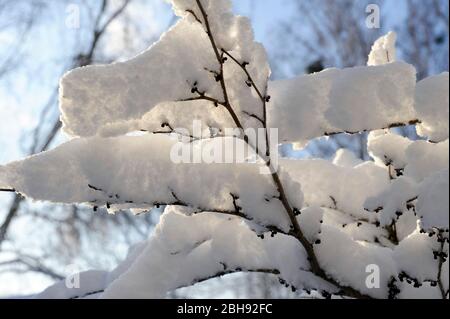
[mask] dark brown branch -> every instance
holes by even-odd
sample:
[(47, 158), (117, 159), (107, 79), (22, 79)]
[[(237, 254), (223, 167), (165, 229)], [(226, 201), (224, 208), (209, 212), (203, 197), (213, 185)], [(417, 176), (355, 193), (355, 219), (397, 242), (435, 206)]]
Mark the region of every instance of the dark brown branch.
[[(409, 121), (405, 123), (394, 123), (390, 124), (386, 127), (382, 128), (379, 129), (381, 130), (386, 129), (399, 128), (407, 126), (421, 124), (421, 120), (415, 119)], [(325, 132), (323, 135), (328, 137), (341, 134), (347, 134), (352, 135), (369, 132), (368, 131), (370, 130), (361, 130), (363, 131), (358, 131), (354, 132), (350, 131), (343, 131), (329, 132)]]
[(226, 103), (224, 102), (220, 102), (220, 101), (216, 99), (205, 95), (201, 95), (201, 96), (189, 98), (183, 99), (178, 101), (181, 102), (196, 101), (200, 100), (204, 100), (212, 102), (216, 106), (220, 105), (225, 106), (226, 106)]
[(239, 119), (231, 105), (228, 94), (225, 81), (224, 74), (224, 63), (225, 61), (223, 52), (221, 55), (212, 34), (212, 33), (209, 21), (208, 16), (200, 0), (195, 0), (201, 12), (204, 21), (207, 34), (213, 49), (215, 55), (220, 67), (219, 77), (218, 78), (221, 85), (224, 100), (225, 100), (224, 106), (227, 109), (236, 125), (244, 134), (244, 140), (248, 143), (248, 136), (245, 135), (243, 127)]
[[(239, 269), (240, 268), (232, 270), (225, 270), (217, 273), (213, 275), (195, 279), (191, 281), (192, 282), (184, 285), (181, 285), (174, 290), (179, 289), (192, 286), (192, 285), (200, 283), (205, 282), (212, 279), (219, 278), (226, 275), (237, 273), (263, 273), (268, 274), (279, 275), (280, 271), (276, 269), (260, 269), (250, 270), (252, 269), (247, 270)], [(104, 292), (104, 290), (95, 290), (97, 291), (88, 292), (80, 296), (75, 296), (70, 299), (78, 299), (83, 298)], [(223, 263), (221, 263), (225, 269), (226, 265)]]
[(398, 234), (397, 236), (396, 222), (394, 221), (392, 221), (392, 223), (384, 228), (388, 231), (388, 240), (392, 242), (394, 245), (398, 245), (399, 243)]
[[(213, 275), (195, 279), (190, 283), (185, 285), (179, 286), (177, 289), (188, 287), (192, 286), (192, 285), (204, 282), (212, 279), (219, 278), (226, 275), (237, 273), (263, 273), (267, 274), (280, 275), (280, 271), (276, 269), (254, 269), (256, 270), (248, 269), (244, 270), (244, 269), (237, 268), (237, 269), (224, 270)], [(224, 265), (223, 262), (222, 265)]]
[(262, 124), (265, 125), (265, 124), (264, 120), (259, 117), (258, 115), (250, 113), (246, 111), (242, 111), (242, 113), (252, 118), (254, 118)]
[(14, 189), (4, 188), (0, 188), (0, 192), (12, 192), (10, 193), (15, 192), (17, 191)]
[(195, 19), (198, 23), (202, 24), (201, 20), (200, 20), (193, 10), (188, 9), (188, 10), (185, 11), (189, 13), (195, 18)]
[[(256, 84), (246, 67), (249, 64), (246, 62), (240, 62), (230, 53), (222, 49), (222, 52), (233, 60), (243, 71), (246, 74), (248, 83), (256, 92), (258, 96), (262, 103), (263, 109), (263, 119), (260, 119), (260, 117), (256, 117), (263, 125), (265, 130), (266, 148), (266, 156), (269, 157), (270, 155), (270, 148), (268, 128), (267, 117), (267, 104), (270, 100), (270, 96), (267, 96), (268, 78), (266, 82), (265, 93), (263, 94)], [(243, 113), (247, 114), (246, 112)]]

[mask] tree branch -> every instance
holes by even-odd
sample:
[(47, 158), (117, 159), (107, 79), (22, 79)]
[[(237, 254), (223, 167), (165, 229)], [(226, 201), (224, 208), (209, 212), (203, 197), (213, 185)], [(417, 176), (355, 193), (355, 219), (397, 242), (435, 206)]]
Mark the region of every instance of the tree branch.
[[(200, 278), (194, 279), (191, 283), (179, 286), (177, 289), (188, 287), (192, 286), (192, 285), (204, 282), (212, 279), (219, 278), (226, 275), (237, 273), (262, 273), (267, 274), (280, 275), (280, 271), (276, 269), (248, 269), (244, 270), (240, 268), (235, 268), (237, 269), (233, 269), (221, 271), (216, 273), (216, 274)], [(226, 264), (222, 264), (225, 268), (226, 268)]]
[[(380, 128), (380, 130), (396, 128), (399, 128), (407, 126), (421, 124), (421, 120), (415, 119), (409, 121), (405, 123), (392, 123), (387, 126), (388, 127)], [(353, 135), (362, 133), (366, 133), (370, 130), (361, 130), (363, 131), (358, 131), (354, 132), (350, 131), (342, 131), (330, 132), (326, 132), (325, 131), (324, 136), (328, 136), (328, 137), (341, 134), (346, 134)]]
[(7, 188), (0, 188), (0, 192), (12, 192), (10, 193), (16, 192), (16, 190), (12, 188), (11, 189)]
[[(270, 160), (270, 150), (268, 136), (267, 122), (265, 123), (266, 135), (266, 142), (268, 146), (266, 150), (266, 155), (269, 159), (266, 164), (272, 173), (271, 175), (274, 183), (280, 195), (279, 199), (284, 207), (289, 218), (292, 224), (292, 235), (299, 240), (305, 249), (308, 255), (308, 259), (311, 265), (311, 269), (312, 273), (336, 286), (349, 296), (357, 298), (369, 298), (351, 287), (343, 287), (335, 280), (327, 275), (320, 266), (314, 251), (313, 245), (307, 240), (302, 231), (297, 220), (294, 210), (289, 203), (284, 187), (277, 172), (272, 165)], [(215, 55), (220, 66), (220, 80), (227, 110), (232, 117), (237, 127), (244, 133), (244, 129), (239, 119), (233, 109), (230, 103), (224, 78), (224, 56), (225, 54), (241, 66), (249, 77), (249, 82), (251, 77), (245, 67), (245, 64), (241, 64), (228, 53), (222, 49), (222, 54), (220, 54), (210, 27), (208, 16), (200, 0), (195, 0), (201, 12), (204, 22), (207, 34), (212, 46)], [(251, 82), (258, 94), (263, 103), (264, 113), (264, 120), (266, 120), (266, 104), (267, 98), (263, 96), (256, 86), (252, 79)], [(250, 146), (248, 136), (244, 134), (244, 141)], [(263, 158), (259, 152), (256, 152)]]

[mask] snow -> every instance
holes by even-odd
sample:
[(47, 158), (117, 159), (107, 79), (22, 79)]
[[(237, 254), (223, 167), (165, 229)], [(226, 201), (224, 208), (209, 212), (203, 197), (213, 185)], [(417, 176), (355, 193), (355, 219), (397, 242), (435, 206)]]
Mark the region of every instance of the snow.
[(408, 274), (410, 277), (415, 278), (422, 282), (426, 280), (436, 280), (436, 275), (438, 271), (438, 261), (433, 258), (433, 251), (438, 249), (436, 241), (428, 236), (427, 234), (421, 234), (417, 231), (416, 231), (406, 238), (395, 248), (394, 253), (399, 269)]
[(420, 186), (420, 192), (417, 203), (417, 213), (421, 220), (422, 226), (426, 229), (436, 228), (449, 230), (449, 170), (447, 170), (435, 173), (426, 179)]
[[(199, 89), (218, 93), (218, 87), (214, 79), (204, 72), (203, 67), (215, 68), (216, 64), (213, 56), (209, 54), (209, 45), (207, 37), (201, 30), (200, 26), (185, 20), (180, 20), (176, 25), (163, 35), (161, 39), (148, 50), (130, 61), (103, 66), (89, 66), (71, 71), (62, 78), (60, 92), (60, 110), (65, 132), (73, 136), (91, 136), (96, 134), (99, 129), (106, 125), (125, 120), (138, 119), (158, 104), (167, 101), (175, 101), (189, 97), (194, 82), (197, 81)], [(195, 51), (189, 50), (194, 44), (199, 49)]]
[[(1, 182), (31, 198), (62, 203), (89, 203), (93, 206), (107, 206), (113, 211), (130, 208), (151, 208), (156, 205), (174, 203), (180, 201), (196, 209), (205, 209), (235, 211), (232, 194), (239, 197), (237, 203), (245, 214), (266, 225), (276, 225), (283, 229), (289, 229), (289, 224), (285, 214), (274, 214), (273, 211), (283, 211), (281, 202), (276, 199), (277, 191), (270, 179), (269, 175), (260, 174), (261, 163), (239, 163), (239, 154), (229, 160), (230, 164), (184, 163), (176, 163), (171, 156), (178, 150), (183, 154), (192, 154), (192, 158), (204, 155), (205, 149), (216, 149), (216, 145), (223, 148), (227, 140), (233, 142), (232, 138), (204, 140), (191, 144), (183, 144), (166, 135), (144, 135), (142, 136), (127, 136), (112, 138), (101, 138), (97, 137), (72, 140), (54, 150), (31, 157), (23, 161), (10, 164), (6, 167), (6, 178), (2, 178)], [(293, 200), (301, 209), (302, 205), (302, 195), (298, 185), (289, 189), (297, 195)], [(289, 176), (284, 173), (283, 178), (288, 183)]]
[[(449, 206), (448, 72), (416, 83), (415, 67), (396, 60), (395, 33), (390, 33), (376, 41), (369, 56), (368, 66), (328, 70), (287, 80), (269, 82), (270, 70), (264, 48), (255, 42), (249, 19), (232, 15), (230, 0), (171, 0), (174, 10), (181, 19), (148, 50), (126, 62), (80, 68), (67, 73), (61, 80), (60, 105), (64, 130), (72, 139), (55, 149), (0, 167), (0, 188), (13, 189), (31, 199), (69, 204), (86, 204), (96, 209), (103, 205), (112, 213), (128, 210), (144, 213), (162, 205), (165, 212), (151, 237), (131, 249), (128, 257), (111, 272), (91, 271), (80, 274), (81, 288), (69, 289), (62, 280), (35, 298), (164, 298), (171, 291), (213, 277), (241, 271), (269, 272), (296, 288), (337, 293), (340, 289), (335, 283), (375, 298), (387, 298), (393, 283), (400, 289), (399, 297), (442, 297), (439, 288), (432, 285), (439, 279), (448, 290), (448, 262), (433, 257), (442, 250), (448, 255), (448, 243)], [(234, 110), (244, 129), (262, 128), (265, 106), (267, 110), (268, 128), (278, 128), (279, 142), (298, 143), (303, 147), (312, 139), (326, 135), (369, 131), (368, 150), (372, 160), (362, 161), (348, 150), (338, 150), (332, 160), (314, 159), (310, 160), (280, 159), (271, 153), (271, 166), (279, 159), (279, 170), (272, 175), (261, 173), (267, 165), (243, 139), (227, 129), (237, 127), (228, 109)], [(389, 131), (392, 126), (417, 124), (418, 134), (429, 139), (413, 141)], [(303, 236), (294, 237), (291, 222), (281, 200), (278, 176)], [(321, 268), (332, 281), (312, 273), (307, 247), (312, 247)], [(377, 266), (380, 271), (380, 288), (373, 289), (366, 284), (369, 266)], [(402, 279), (402, 273), (420, 282), (420, 288)], [(304, 238), (312, 245), (301, 246)], [(227, 88), (226, 100), (222, 84)]]
[(292, 179), (300, 183), (304, 197), (305, 206), (334, 207), (351, 215), (359, 217), (370, 218), (374, 218), (373, 214), (369, 214), (364, 209), (364, 203), (366, 198), (374, 196), (383, 190), (389, 183), (388, 173), (383, 169), (370, 162), (366, 162), (354, 168), (337, 166), (330, 162), (325, 160), (281, 160), (280, 165), (284, 170), (288, 171)]
[(394, 32), (390, 32), (384, 36), (380, 37), (374, 44), (369, 55), (368, 62), (369, 66), (381, 65), (397, 61), (396, 47), (395, 46), (397, 38), (397, 34)]
[(396, 134), (383, 130), (379, 131), (374, 131), (369, 134), (368, 139), (368, 151), (371, 157), (378, 163), (385, 165), (392, 165), (396, 169), (404, 169), (407, 163), (406, 149), (414, 142), (409, 139)]
[[(382, 298), (387, 295), (387, 284), (390, 278), (397, 273), (397, 267), (393, 258), (393, 254), (391, 249), (364, 242), (356, 241), (340, 230), (326, 225), (322, 227), (321, 244), (315, 246), (315, 250), (320, 264), (328, 274), (332, 276), (345, 286), (350, 286), (367, 295), (377, 298)], [(380, 272), (380, 288), (369, 289), (366, 284), (366, 279), (369, 274), (366, 267), (370, 265), (378, 265)]]
[(396, 214), (402, 214), (409, 209), (407, 206), (410, 200), (416, 198), (418, 193), (418, 186), (414, 181), (406, 177), (401, 177), (392, 181), (391, 185), (380, 194), (374, 197), (368, 198), (364, 206), (370, 211), (374, 211), (381, 207), (378, 220), (380, 221), (381, 225), (386, 226), (397, 220), (399, 216)]
[(392, 165), (395, 169), (400, 170), (402, 176), (393, 180), (390, 186), (376, 196), (367, 199), (365, 206), (370, 211), (380, 210), (379, 219), (382, 225), (388, 225), (394, 220), (398, 219), (398, 215), (409, 210), (408, 205), (412, 204), (417, 198), (416, 211), (422, 222), (422, 227), (430, 231), (433, 227), (448, 229), (448, 179), (449, 157), (449, 139), (439, 143), (431, 143), (424, 141), (412, 141), (394, 134), (385, 132), (376, 132), (369, 135), (368, 148), (371, 155), (381, 165)]
[(449, 75), (448, 71), (444, 73), (424, 79), (417, 84), (415, 99), (416, 99), (416, 108), (418, 116), (423, 122), (418, 127), (418, 133), (423, 136), (428, 137), (431, 141), (438, 142), (449, 139)]
[(323, 224), (324, 212), (322, 208), (316, 206), (312, 206), (302, 210), (300, 215), (297, 219), (302, 230), (307, 239), (311, 242), (315, 242), (318, 238), (319, 233), (320, 235), (321, 225)]
[(404, 174), (420, 182), (429, 176), (441, 170), (448, 169), (449, 165), (449, 140), (436, 144), (430, 143), (423, 141), (416, 141), (407, 149), (405, 154), (408, 159), (408, 163), (405, 167)]
[[(216, 214), (206, 213), (191, 216), (184, 214), (183, 209), (167, 208), (154, 234), (141, 254), (134, 262), (129, 269), (117, 278), (106, 290), (101, 298), (146, 298), (165, 297), (166, 293), (179, 287), (189, 285), (197, 280), (225, 272), (234, 271), (238, 268), (245, 270), (270, 269), (280, 270), (280, 276), (291, 282), (298, 283), (299, 277), (298, 269), (305, 269), (309, 268), (303, 249), (297, 241), (285, 235), (267, 236), (263, 239), (258, 238), (241, 220), (231, 217), (220, 216)], [(184, 225), (181, 231), (179, 225)]]
[(402, 62), (396, 62), (385, 65), (342, 69), (328, 69), (319, 73), (301, 76), (293, 79), (270, 82), (269, 93), (273, 97), (268, 109), (270, 127), (279, 128), (280, 142), (296, 142), (304, 146), (311, 139), (335, 132), (355, 132), (385, 128), (395, 123), (407, 123), (415, 119), (414, 100), (415, 79), (415, 68)]
[[(203, 25), (199, 24), (187, 10), (192, 10), (200, 20), (202, 15), (195, 1), (173, 1), (175, 12), (184, 17), (145, 52), (128, 61), (104, 66), (90, 66), (73, 70), (66, 74), (61, 80), (60, 99), (61, 118), (64, 130), (68, 135), (86, 137), (95, 135), (114, 136), (140, 130), (159, 131), (165, 122), (174, 128), (180, 127), (188, 129), (193, 125), (186, 125), (194, 119), (200, 119), (205, 126), (219, 129), (234, 126), (228, 113), (222, 105), (214, 112), (215, 104), (210, 101), (180, 102), (185, 99), (198, 98), (201, 93), (220, 102), (225, 102), (216, 74), (221, 70)], [(242, 63), (249, 63), (246, 67), (256, 85), (263, 93), (265, 83), (271, 73), (264, 48), (253, 40), (253, 33), (248, 18), (232, 16), (229, 1), (203, 1), (211, 26), (212, 32), (218, 39), (217, 48), (226, 50)], [(261, 101), (254, 91), (243, 84), (248, 79), (240, 67), (229, 59), (224, 65), (224, 76), (228, 91), (230, 102), (241, 117), (245, 128), (262, 126), (258, 121), (244, 114), (254, 114), (262, 118)]]
[(48, 288), (33, 298), (38, 299), (64, 299), (87, 298), (95, 293), (99, 293), (100, 291), (104, 290), (108, 283), (108, 272), (102, 271), (91, 270), (77, 274), (73, 274), (65, 280), (63, 280)]
[(355, 156), (355, 155), (352, 151), (345, 149), (339, 149), (336, 153), (333, 159), (333, 164), (337, 166), (347, 167), (348, 168), (352, 168), (357, 166), (363, 163), (363, 161)]

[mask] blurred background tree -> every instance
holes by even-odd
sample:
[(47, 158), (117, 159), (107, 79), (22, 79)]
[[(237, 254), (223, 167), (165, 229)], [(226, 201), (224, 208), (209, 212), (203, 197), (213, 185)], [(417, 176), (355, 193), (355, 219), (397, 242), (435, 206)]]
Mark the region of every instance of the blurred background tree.
[[(59, 77), (74, 67), (124, 60), (137, 54), (146, 48), (177, 20), (164, 0), (0, 0), (0, 164), (51, 148), (65, 140), (61, 132), (57, 102)], [(234, 0), (235, 10), (252, 19), (257, 39), (267, 47), (275, 79), (317, 72), (329, 67), (347, 67), (365, 64), (373, 41), (391, 29), (398, 33), (398, 57), (416, 66), (419, 79), (448, 70), (449, 22), (448, 0)], [(76, 270), (93, 269), (111, 269), (123, 258), (131, 245), (149, 236), (159, 216), (160, 211), (135, 217), (128, 212), (112, 216), (101, 210), (95, 213), (83, 207), (42, 204), (25, 201), (19, 195), (0, 194), (0, 296), (22, 295), (42, 290), (46, 286)], [(299, 297), (298, 293), (285, 289), (277, 280), (267, 275), (252, 274), (226, 277), (174, 292), (172, 297), (229, 297), (280, 298)], [(367, 160), (366, 134), (353, 136), (343, 135), (315, 140), (303, 150), (295, 150), (292, 145), (282, 145), (281, 154), (287, 157), (331, 158), (339, 148), (350, 149), (357, 157)], [(380, 9), (380, 28), (367, 28), (367, 4), (376, 4)], [(415, 132), (409, 127), (398, 131), (403, 135), (415, 136)]]

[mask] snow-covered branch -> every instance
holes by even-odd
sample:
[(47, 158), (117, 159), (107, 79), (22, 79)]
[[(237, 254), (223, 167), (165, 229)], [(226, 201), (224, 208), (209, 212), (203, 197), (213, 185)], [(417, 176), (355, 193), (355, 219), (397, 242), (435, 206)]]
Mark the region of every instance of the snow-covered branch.
[[(84, 274), (93, 283), (77, 292), (63, 292), (58, 284), (41, 296), (90, 297), (115, 298), (122, 296), (144, 298), (164, 297), (170, 291), (233, 272), (252, 271), (274, 274), (295, 290), (322, 292), (325, 297), (336, 295), (354, 298), (409, 298), (421, 294), (446, 298), (448, 294), (448, 113), (448, 72), (416, 83), (415, 67), (396, 60), (393, 33), (381, 38), (373, 46), (368, 65), (344, 69), (333, 69), (293, 79), (269, 82), (270, 70), (264, 48), (254, 41), (248, 18), (233, 16), (229, 0), (172, 0), (173, 8), (181, 20), (147, 51), (127, 62), (76, 69), (63, 76), (60, 100), (64, 129), (73, 139), (51, 151), (0, 167), (0, 187), (35, 199), (64, 203), (85, 203), (95, 208), (105, 206), (111, 213), (130, 209), (137, 213), (149, 212), (155, 207), (164, 207), (160, 223), (151, 238), (131, 251), (127, 259), (112, 272)], [(353, 134), (369, 131), (368, 150), (374, 160), (364, 162), (343, 149), (331, 161), (280, 159), (272, 150), (285, 141), (305, 145), (313, 138), (343, 133)], [(432, 141), (413, 141), (394, 134), (389, 129), (408, 125), (417, 127), (420, 135)], [(260, 143), (247, 133), (249, 129), (264, 130), (264, 142)], [(367, 280), (367, 268), (378, 270), (375, 288)], [(279, 142), (269, 142), (269, 129), (278, 128)], [(192, 125), (195, 120), (205, 127), (199, 130)]]

